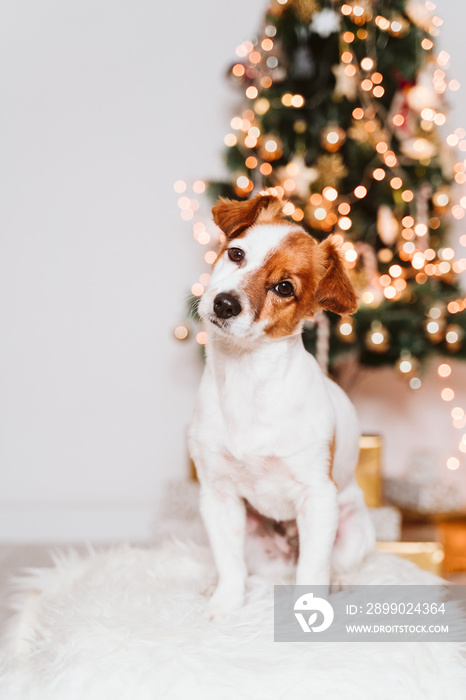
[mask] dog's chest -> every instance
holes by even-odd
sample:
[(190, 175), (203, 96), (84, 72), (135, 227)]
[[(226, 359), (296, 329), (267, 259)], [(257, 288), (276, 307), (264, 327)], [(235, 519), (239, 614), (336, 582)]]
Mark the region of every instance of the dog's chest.
[(249, 455), (247, 461), (239, 461), (226, 450), (221, 455), (222, 468), (217, 472), (215, 480), (220, 487), (222, 485), (230, 489), (234, 489), (238, 495), (246, 499), (257, 510), (264, 515), (279, 520), (284, 520), (296, 517), (296, 504), (303, 494), (305, 487), (297, 478), (292, 469), (287, 463), (285, 459), (272, 455), (260, 456)]
[(329, 401), (319, 373), (314, 373), (311, 357), (303, 350), (296, 356), (278, 358), (274, 366), (263, 357), (240, 360), (233, 357), (217, 362), (215, 357), (208, 361), (189, 434), (191, 454), (198, 467), (200, 480), (212, 483), (219, 493), (234, 493), (246, 499), (261, 513), (278, 520), (292, 519), (296, 514), (296, 507), (313, 481), (315, 469), (327, 469), (328, 446), (333, 436), (333, 424)]
[[(238, 367), (226, 365), (222, 382), (210, 382), (210, 394), (203, 407), (212, 415), (208, 423), (212, 428), (215, 421), (215, 427), (212, 434), (221, 449), (228, 453), (239, 462), (255, 458), (258, 467), (257, 471), (262, 472), (264, 457), (275, 461), (275, 470), (278, 464), (277, 458), (299, 451), (312, 439), (321, 437), (320, 421), (310, 416), (309, 395), (307, 377), (299, 374), (299, 366), (285, 374), (269, 371), (266, 363), (260, 364), (256, 362), (250, 366), (244, 364)], [(315, 399), (319, 402), (320, 396), (318, 390), (315, 394)], [(326, 408), (320, 400), (322, 413)]]

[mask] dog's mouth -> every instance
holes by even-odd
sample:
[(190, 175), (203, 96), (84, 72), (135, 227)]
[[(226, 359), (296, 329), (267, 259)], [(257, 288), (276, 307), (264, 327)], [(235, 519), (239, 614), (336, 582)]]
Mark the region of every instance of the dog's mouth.
[(226, 332), (225, 323), (225, 321), (223, 321), (214, 316), (210, 316), (209, 315), (208, 320), (210, 322), (221, 330), (225, 332)]

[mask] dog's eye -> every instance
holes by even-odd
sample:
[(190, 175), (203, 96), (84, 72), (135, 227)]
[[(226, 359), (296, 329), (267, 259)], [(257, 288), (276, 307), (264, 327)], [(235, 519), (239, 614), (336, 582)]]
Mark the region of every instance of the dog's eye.
[(229, 248), (227, 252), (228, 252), (228, 256), (230, 260), (236, 263), (242, 262), (244, 260), (245, 254), (243, 250), (239, 248)]
[(273, 287), (273, 291), (278, 295), (282, 297), (291, 297), (294, 293), (294, 289), (292, 284), (288, 281), (282, 281)]

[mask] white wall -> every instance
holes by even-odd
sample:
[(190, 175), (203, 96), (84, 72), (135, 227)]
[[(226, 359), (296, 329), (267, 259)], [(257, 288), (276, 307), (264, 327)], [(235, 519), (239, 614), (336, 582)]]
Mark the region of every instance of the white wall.
[(250, 9), (250, 0), (179, 2), (104, 0), (27, 0), (0, 5), (1, 254), (0, 259), (1, 396), (0, 419), (0, 539), (145, 537), (162, 478), (186, 474), (188, 469), (184, 435), (201, 366), (195, 349), (173, 340), (173, 327), (184, 318), (186, 293), (199, 272), (201, 251), (179, 217), (173, 181), (220, 173), (222, 145), (231, 96), (223, 76), (236, 47), (260, 14)]
[[(224, 80), (225, 69), (234, 56), (235, 46), (255, 31), (265, 7), (265, 0), (204, 0), (170, 3), (142, 0), (83, 0), (64, 3), (59, 0), (24, 0), (0, 6), (0, 334), (0, 540), (102, 539), (146, 536), (162, 479), (188, 473), (184, 434), (201, 368), (194, 346), (175, 342), (171, 330), (184, 315), (184, 296), (201, 269), (201, 251), (178, 216), (173, 181), (221, 174), (222, 142), (235, 96)], [(462, 78), (465, 61), (459, 14), (466, 11), (452, 0), (443, 0), (440, 9), (446, 21), (443, 40), (453, 57), (451, 76)], [(356, 391), (365, 427), (390, 434), (383, 409), (373, 412), (374, 390), (368, 387), (369, 402)], [(395, 425), (398, 447), (387, 450), (388, 467), (395, 470), (403, 455), (399, 425)], [(462, 123), (465, 89), (455, 95), (458, 106), (455, 126)], [(390, 401), (399, 401), (395, 382)], [(396, 423), (392, 409), (386, 414)]]

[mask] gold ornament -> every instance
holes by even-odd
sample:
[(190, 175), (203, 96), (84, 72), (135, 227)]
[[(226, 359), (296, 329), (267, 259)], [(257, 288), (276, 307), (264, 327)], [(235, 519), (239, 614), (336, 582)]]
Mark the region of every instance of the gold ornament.
[(270, 162), (279, 159), (283, 154), (282, 142), (279, 136), (275, 134), (266, 134), (261, 137), (259, 142), (258, 151), (259, 157), (263, 160)]
[(388, 248), (382, 248), (378, 251), (377, 256), (380, 261), (381, 262), (386, 263), (390, 262), (393, 258), (394, 254), (393, 255), (393, 251)]
[(320, 11), (320, 4), (315, 0), (292, 0), (288, 3), (295, 9), (297, 15), (301, 22), (308, 24), (311, 22), (313, 16), (316, 12)]
[(254, 182), (246, 174), (242, 172), (238, 172), (235, 177), (234, 188), (235, 193), (240, 197), (246, 197), (254, 188)]
[(305, 209), (305, 217), (306, 221), (312, 228), (325, 231), (331, 231), (331, 230), (337, 221), (337, 217), (333, 211), (331, 211), (331, 204), (322, 199), (322, 202), (318, 204), (309, 203)]
[(464, 333), (462, 327), (456, 324), (451, 324), (446, 327), (445, 332), (445, 339), (448, 350), (452, 352), (455, 352), (461, 348)]
[(445, 336), (445, 327), (446, 323), (444, 315), (445, 309), (439, 306), (433, 306), (428, 313), (428, 317), (424, 323), (424, 328), (429, 341), (435, 344), (441, 343)]
[(352, 343), (356, 340), (355, 327), (355, 322), (352, 317), (348, 316), (349, 317), (342, 317), (339, 322), (337, 328), (340, 335), (342, 341), (346, 343)]
[(391, 140), (389, 134), (383, 129), (379, 120), (375, 119), (361, 119), (359, 120), (353, 120), (352, 124), (348, 131), (348, 135), (351, 139), (361, 143), (368, 143), (374, 147), (378, 144), (382, 142), (388, 143)]
[(325, 154), (318, 157), (315, 164), (316, 167), (319, 172), (319, 176), (318, 180), (322, 190), (327, 186), (332, 187), (338, 190), (341, 181), (348, 175), (348, 171), (344, 163), (342, 155), (338, 152), (333, 154)]
[(293, 125), (293, 129), (297, 134), (301, 134), (305, 133), (307, 129), (307, 125), (306, 121), (302, 119), (299, 119), (295, 121)]
[(373, 321), (370, 328), (365, 337), (365, 344), (368, 350), (381, 354), (387, 351), (389, 347), (389, 339), (390, 337), (387, 329), (380, 321)]
[(331, 124), (321, 130), (321, 146), (331, 153), (337, 152), (343, 145), (346, 139), (346, 133), (339, 125)]

